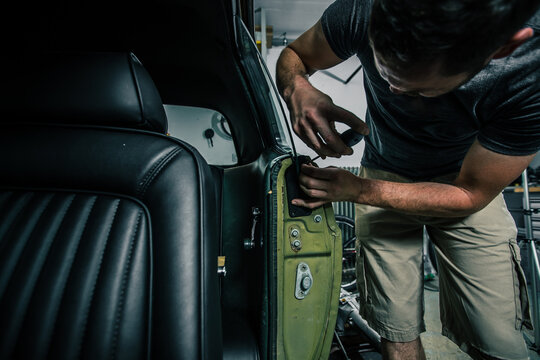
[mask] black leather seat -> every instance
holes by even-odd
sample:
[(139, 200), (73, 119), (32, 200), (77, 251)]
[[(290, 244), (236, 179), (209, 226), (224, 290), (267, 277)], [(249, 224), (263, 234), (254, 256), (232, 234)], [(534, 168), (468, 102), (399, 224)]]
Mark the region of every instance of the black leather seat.
[(3, 88), (9, 90), (0, 102), (0, 359), (43, 359), (104, 358), (209, 359), (221, 357), (222, 341), (217, 261), (219, 242), (218, 216), (215, 212), (216, 188), (209, 166), (191, 146), (165, 135), (167, 122), (159, 94), (147, 72), (131, 53), (79, 53), (36, 56), (26, 60), (16, 59), (3, 68)]

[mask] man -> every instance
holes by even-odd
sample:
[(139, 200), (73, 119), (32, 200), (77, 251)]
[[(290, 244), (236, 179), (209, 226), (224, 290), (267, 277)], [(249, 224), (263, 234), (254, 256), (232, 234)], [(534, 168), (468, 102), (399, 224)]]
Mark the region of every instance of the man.
[[(357, 203), (357, 228), (358, 244), (357, 275), (362, 315), (382, 337), (383, 357), (391, 359), (425, 359), (419, 336), (425, 329), (423, 319), (422, 229), (425, 225), (436, 248), (439, 268), (441, 318), (445, 335), (476, 359), (527, 359), (527, 350), (521, 332), (523, 326), (530, 326), (526, 287), (520, 264), (515, 225), (505, 206), (501, 191), (522, 173), (540, 148), (540, 45), (538, 0), (337, 0), (325, 12), (320, 20), (282, 52), (277, 67), (278, 87), (290, 110), (292, 125), (297, 135), (320, 155), (336, 157), (353, 153), (339, 138), (333, 124), (341, 121), (367, 137), (360, 178), (338, 168), (321, 169), (303, 164), (300, 179), (301, 187), (312, 199), (294, 199), (295, 204), (312, 208), (331, 201), (352, 201)], [(367, 125), (351, 113), (335, 105), (329, 97), (313, 87), (307, 79), (314, 71), (335, 65), (356, 54), (363, 65), (366, 96), (368, 104)]]

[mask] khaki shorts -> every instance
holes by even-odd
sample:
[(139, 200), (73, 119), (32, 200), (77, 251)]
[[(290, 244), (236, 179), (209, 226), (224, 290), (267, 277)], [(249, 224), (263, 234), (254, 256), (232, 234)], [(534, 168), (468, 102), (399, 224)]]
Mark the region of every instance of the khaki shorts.
[[(424, 309), (423, 296), (423, 228), (424, 224), (435, 248), (439, 272), (440, 304), (442, 333), (471, 355), (479, 351), (503, 359), (528, 359), (528, 352), (521, 332), (522, 326), (530, 327), (530, 321), (526, 283), (520, 264), (520, 254), (516, 240), (517, 230), (501, 194), (482, 210), (465, 218), (444, 218), (409, 215), (366, 205), (356, 205), (357, 264), (357, 280), (361, 313), (373, 329), (384, 338), (394, 342), (407, 342), (416, 339), (425, 329), (423, 318)], [(380, 170), (362, 168), (359, 176), (401, 182), (412, 182), (406, 178)], [(453, 177), (449, 176), (432, 181), (450, 182)]]

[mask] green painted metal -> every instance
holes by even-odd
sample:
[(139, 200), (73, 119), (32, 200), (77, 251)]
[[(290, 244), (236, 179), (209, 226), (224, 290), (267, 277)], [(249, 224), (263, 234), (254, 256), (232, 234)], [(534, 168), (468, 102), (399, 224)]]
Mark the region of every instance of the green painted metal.
[[(291, 159), (284, 159), (281, 164), (277, 179), (275, 191), (277, 209), (276, 234), (276, 280), (277, 314), (276, 359), (328, 359), (336, 322), (341, 278), (342, 239), (340, 230), (335, 220), (332, 206), (328, 204), (313, 211), (310, 216), (289, 218), (286, 187), (284, 177), (286, 169), (293, 164)], [(300, 263), (306, 263), (309, 267), (314, 281), (307, 295), (302, 299), (297, 299), (295, 295), (297, 268)], [(293, 243), (296, 239), (301, 241), (301, 249), (296, 248)], [(293, 229), (298, 230), (298, 234), (293, 236)]]

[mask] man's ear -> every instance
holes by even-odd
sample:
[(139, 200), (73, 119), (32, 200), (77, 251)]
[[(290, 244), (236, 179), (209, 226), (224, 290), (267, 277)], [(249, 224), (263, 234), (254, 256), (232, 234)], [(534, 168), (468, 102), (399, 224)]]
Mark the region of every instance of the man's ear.
[(509, 41), (504, 45), (499, 48), (494, 54), (492, 58), (496, 59), (501, 58), (508, 56), (513, 53), (513, 51), (526, 41), (533, 36), (533, 29), (529, 27), (522, 29), (515, 33)]

